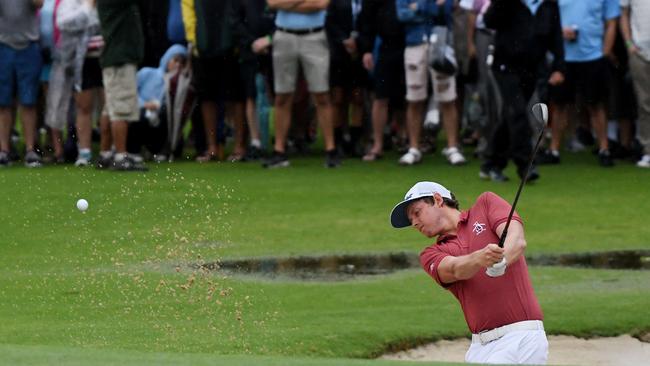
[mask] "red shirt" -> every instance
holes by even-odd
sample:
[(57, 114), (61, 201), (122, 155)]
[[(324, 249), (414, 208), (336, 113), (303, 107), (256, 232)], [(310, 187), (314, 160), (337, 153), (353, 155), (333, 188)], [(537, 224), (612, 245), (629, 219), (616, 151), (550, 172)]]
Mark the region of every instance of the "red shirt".
[[(456, 235), (439, 236), (437, 243), (424, 249), (420, 255), (420, 262), (425, 271), (439, 284), (453, 293), (460, 303), (469, 329), (474, 334), (508, 324), (526, 320), (543, 320), (543, 314), (535, 295), (528, 272), (525, 259), (522, 255), (514, 264), (508, 264), (505, 274), (500, 277), (492, 278), (486, 275), (484, 270), (480, 270), (472, 278), (448, 284), (442, 283), (438, 275), (437, 268), (442, 259), (448, 256), (462, 256), (483, 248), (491, 243), (499, 243), (499, 238), (496, 233), (497, 226), (506, 222), (511, 206), (504, 200), (492, 192), (487, 192), (480, 195), (474, 205), (467, 211), (461, 213)], [(523, 222), (516, 212), (512, 219)]]

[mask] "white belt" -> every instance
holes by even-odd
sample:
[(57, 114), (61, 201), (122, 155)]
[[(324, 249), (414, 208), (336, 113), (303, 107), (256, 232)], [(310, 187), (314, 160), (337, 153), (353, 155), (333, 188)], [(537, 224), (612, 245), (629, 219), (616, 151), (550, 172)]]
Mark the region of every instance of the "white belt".
[(528, 330), (544, 330), (543, 322), (539, 320), (529, 320), (514, 323), (503, 326), (489, 330), (480, 332), (479, 334), (472, 334), (472, 343), (480, 343), (484, 345), (498, 339), (502, 337), (506, 334), (513, 331)]

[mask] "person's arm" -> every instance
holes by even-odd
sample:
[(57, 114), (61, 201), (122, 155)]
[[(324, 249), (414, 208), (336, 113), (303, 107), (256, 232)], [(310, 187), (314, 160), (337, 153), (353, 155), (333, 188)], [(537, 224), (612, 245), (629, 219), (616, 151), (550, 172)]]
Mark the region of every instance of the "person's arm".
[(437, 271), (438, 277), (443, 284), (450, 284), (458, 281), (470, 279), (479, 271), (499, 262), (503, 257), (504, 249), (495, 244), (489, 244), (484, 248), (463, 256), (447, 256), (441, 260), (437, 267)]
[(638, 49), (634, 43), (632, 38), (630, 16), (630, 6), (621, 7), (620, 30), (623, 38), (627, 49), (629, 53), (633, 54), (638, 52)]
[(613, 19), (607, 19), (605, 26), (605, 33), (603, 47), (603, 54), (607, 57), (612, 57), (612, 53), (615, 40), (616, 36), (617, 21), (618, 17)]
[(344, 40), (349, 37), (349, 33), (345, 32), (343, 28), (343, 24), (341, 20), (342, 15), (340, 10), (335, 1), (333, 1), (330, 5), (327, 12), (326, 23), (326, 28), (328, 39), (332, 44), (342, 44)]
[(358, 42), (359, 53), (364, 54), (363, 58), (372, 58), (372, 53), (377, 33), (376, 16), (378, 9), (377, 1), (373, 0), (363, 0), (361, 12), (359, 15), (358, 22), (359, 35)]
[[(523, 225), (518, 221), (512, 220), (510, 224), (504, 245), (504, 254), (507, 264), (510, 265), (516, 262), (524, 253), (527, 244), (525, 238)], [(497, 227), (497, 233), (500, 238), (505, 227), (505, 222)]]
[(34, 8), (39, 9), (43, 6), (44, 0), (32, 0), (32, 5), (33, 3)]
[(549, 42), (548, 49), (553, 56), (553, 59), (551, 67), (551, 74), (548, 82), (552, 85), (558, 85), (564, 82), (564, 75), (566, 71), (563, 32), (560, 20), (560, 16), (559, 9), (556, 2), (553, 2), (552, 12), (553, 13), (550, 18), (553, 23), (551, 26), (551, 34), (549, 38)]
[(396, 9), (397, 17), (400, 22), (410, 22), (415, 21), (418, 15), (419, 7), (418, 1), (414, 0), (396, 0)]
[[(468, 57), (471, 59), (476, 57), (476, 46), (475, 42), (476, 26), (477, 16), (475, 12), (470, 10), (466, 10), (467, 16), (467, 35)], [(485, 60), (479, 60), (482, 62)]]

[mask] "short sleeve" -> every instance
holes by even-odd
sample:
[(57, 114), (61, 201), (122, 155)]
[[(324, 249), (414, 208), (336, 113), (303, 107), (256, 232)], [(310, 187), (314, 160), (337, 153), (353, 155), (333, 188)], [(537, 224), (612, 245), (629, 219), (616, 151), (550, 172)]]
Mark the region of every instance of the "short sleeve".
[(605, 20), (610, 20), (616, 18), (620, 16), (620, 6), (619, 1), (621, 0), (605, 0), (605, 10), (604, 12)]
[[(484, 205), (485, 212), (487, 213), (488, 224), (491, 230), (496, 233), (498, 226), (507, 221), (512, 206), (502, 198), (494, 193), (490, 192), (486, 192), (479, 196), (478, 202)], [(519, 221), (523, 225), (521, 218), (516, 211), (513, 215), (513, 220)]]
[(437, 269), (441, 261), (446, 257), (451, 255), (451, 254), (444, 252), (439, 245), (432, 245), (423, 250), (420, 255), (420, 262), (423, 269), (441, 286), (447, 288), (453, 284), (446, 284), (442, 282), (439, 276)]

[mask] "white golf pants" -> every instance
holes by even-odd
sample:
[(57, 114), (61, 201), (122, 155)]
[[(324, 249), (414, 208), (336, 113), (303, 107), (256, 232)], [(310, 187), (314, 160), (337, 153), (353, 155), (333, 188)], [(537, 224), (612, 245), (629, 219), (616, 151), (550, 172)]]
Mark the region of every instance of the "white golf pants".
[(465, 356), (465, 361), (469, 363), (500, 364), (530, 364), (543, 365), (547, 363), (548, 355), (548, 342), (544, 330), (518, 330), (509, 332), (502, 337), (486, 344), (482, 344), (479, 342), (472, 343)]

